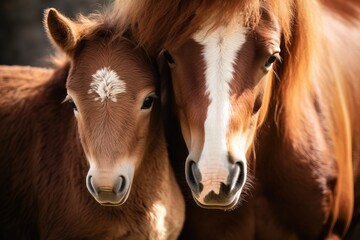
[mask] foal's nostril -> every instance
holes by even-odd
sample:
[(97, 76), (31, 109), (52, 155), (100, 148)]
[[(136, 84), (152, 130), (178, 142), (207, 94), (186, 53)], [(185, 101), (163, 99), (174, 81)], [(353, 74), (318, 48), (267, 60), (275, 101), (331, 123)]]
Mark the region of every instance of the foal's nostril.
[(92, 177), (90, 174), (87, 178), (87, 183), (88, 189), (90, 192), (91, 193), (95, 195), (97, 194), (97, 192), (93, 184)]
[(201, 192), (202, 188), (202, 184), (200, 183), (201, 179), (201, 175), (197, 165), (196, 162), (192, 161), (193, 160), (188, 160), (186, 170), (187, 179), (190, 187), (194, 190), (198, 192)]
[(113, 190), (116, 194), (121, 193), (125, 190), (126, 184), (126, 180), (124, 176), (119, 176), (118, 180), (114, 185)]

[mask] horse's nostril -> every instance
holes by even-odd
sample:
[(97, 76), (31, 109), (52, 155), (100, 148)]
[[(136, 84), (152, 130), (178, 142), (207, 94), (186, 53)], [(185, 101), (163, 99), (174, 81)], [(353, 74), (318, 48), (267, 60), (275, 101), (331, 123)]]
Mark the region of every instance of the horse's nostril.
[(240, 166), (236, 163), (237, 164), (234, 164), (233, 168), (230, 173), (229, 180), (230, 178), (230, 189), (228, 190), (233, 191), (236, 186), (238, 182), (239, 177), (241, 170)]
[(189, 184), (192, 189), (198, 192), (201, 192), (202, 188), (202, 184), (200, 183), (201, 179), (201, 175), (197, 165), (196, 162), (192, 161), (193, 160), (188, 160), (186, 171), (187, 179)]
[(88, 189), (92, 194), (96, 195), (97, 193), (97, 192), (93, 184), (92, 177), (90, 174), (87, 179), (87, 183)]
[(240, 187), (244, 184), (245, 178), (244, 163), (242, 162), (238, 162), (235, 164), (239, 170), (239, 173), (236, 179), (236, 184), (234, 186), (235, 188), (239, 188)]
[(228, 179), (229, 189), (230, 192), (237, 192), (243, 185), (245, 179), (244, 164), (243, 162), (236, 162), (233, 166), (231, 170), (230, 169), (230, 174)]
[(115, 193), (120, 193), (124, 191), (126, 186), (126, 180), (124, 176), (119, 176), (118, 181), (114, 186), (115, 187), (113, 189)]

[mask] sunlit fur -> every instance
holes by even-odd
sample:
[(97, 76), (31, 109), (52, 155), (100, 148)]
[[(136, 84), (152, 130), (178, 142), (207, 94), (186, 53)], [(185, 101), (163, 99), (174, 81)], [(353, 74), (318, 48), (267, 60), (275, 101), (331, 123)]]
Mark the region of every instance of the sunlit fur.
[[(229, 221), (229, 229), (237, 228), (240, 234), (253, 232), (258, 237), (308, 239), (344, 236), (353, 217), (359, 210), (360, 191), (359, 186), (360, 147), (359, 102), (360, 87), (359, 82), (360, 71), (357, 60), (360, 55), (360, 7), (358, 1), (322, 0), (297, 0), (283, 1), (279, 0), (187, 1), (142, 0), (138, 1), (118, 0), (118, 6), (124, 4), (129, 11), (129, 16), (141, 44), (156, 54), (165, 48), (172, 54), (176, 64), (170, 64), (176, 109), (182, 126), (184, 139), (202, 139), (200, 121), (204, 122), (204, 112), (209, 104), (202, 92), (205, 79), (201, 46), (195, 46), (190, 39), (205, 26), (210, 25), (209, 33), (238, 20), (248, 29), (247, 42), (242, 49), (248, 50), (247, 54), (256, 53), (258, 49), (268, 48), (271, 40), (279, 38), (281, 52), (276, 63), (262, 75), (258, 85), (238, 96), (234, 96), (232, 106), (238, 109), (238, 117), (232, 119), (235, 133), (237, 126), (256, 126), (248, 144), (253, 145), (256, 158), (252, 157), (249, 163), (256, 175), (253, 193), (256, 203), (246, 205), (252, 208), (237, 212), (239, 216), (246, 211), (255, 211), (246, 216), (254, 222), (255, 228), (241, 228), (241, 224)], [(211, 213), (199, 211), (204, 221), (190, 220), (184, 229), (199, 237), (214, 236), (222, 237), (219, 231), (201, 228), (197, 223), (206, 221), (216, 224), (206, 215)], [(238, 85), (233, 85), (231, 89), (242, 88), (249, 78), (259, 78), (248, 62), (238, 60), (234, 68), (239, 70)], [(262, 104), (255, 123), (248, 116), (254, 104), (253, 95), (256, 91), (263, 94)], [(202, 148), (202, 144), (191, 141), (187, 148)], [(265, 221), (260, 212), (266, 216)]]
[[(168, 239), (177, 239), (184, 220), (184, 202), (168, 159), (163, 131), (160, 102), (156, 98), (159, 83), (158, 74), (153, 62), (142, 48), (136, 48), (130, 33), (125, 31), (125, 25), (114, 22), (107, 12), (77, 21), (69, 20), (54, 9), (48, 9), (45, 14), (45, 23), (49, 36), (62, 52), (67, 55), (67, 60), (56, 69), (41, 69), (17, 66), (0, 66), (0, 185), (1, 189), (0, 200), (0, 237), (7, 239)], [(94, 74), (103, 68), (111, 69), (112, 77), (117, 76), (126, 84), (126, 91), (112, 91), (109, 98), (105, 97), (99, 101), (93, 100), (100, 95), (95, 91), (88, 91), (92, 86)], [(122, 185), (125, 193), (120, 195), (113, 183), (119, 180), (119, 176), (123, 176), (127, 183)], [(145, 109), (142, 108), (144, 99), (150, 95), (154, 97), (154, 102)], [(91, 192), (90, 184), (97, 192)], [(87, 180), (87, 176), (92, 175), (92, 179)], [(75, 105), (67, 103), (72, 100)]]

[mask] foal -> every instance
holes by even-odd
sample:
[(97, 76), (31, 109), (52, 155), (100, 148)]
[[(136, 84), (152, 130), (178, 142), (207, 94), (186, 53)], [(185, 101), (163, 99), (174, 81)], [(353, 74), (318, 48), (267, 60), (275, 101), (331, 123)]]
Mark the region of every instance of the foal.
[(0, 74), (0, 203), (0, 236), (18, 239), (176, 239), (181, 229), (184, 218), (184, 202), (168, 161), (161, 118), (161, 108), (157, 96), (157, 74), (150, 60), (142, 49), (136, 48), (124, 26), (111, 25), (111, 14), (97, 15), (92, 18), (83, 18), (75, 22), (63, 16), (54, 9), (46, 10), (45, 23), (49, 37), (71, 60), (56, 70), (49, 70), (25, 67), (0, 67)]

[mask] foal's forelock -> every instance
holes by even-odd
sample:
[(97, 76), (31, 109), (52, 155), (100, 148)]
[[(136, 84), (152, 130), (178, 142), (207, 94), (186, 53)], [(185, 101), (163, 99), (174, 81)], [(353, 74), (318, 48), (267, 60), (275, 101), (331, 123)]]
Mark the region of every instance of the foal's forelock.
[(109, 67), (104, 67), (102, 68), (97, 70), (92, 76), (92, 81), (90, 84), (90, 88), (88, 92), (90, 94), (94, 92), (98, 94), (98, 95), (99, 96), (94, 99), (95, 101), (99, 100), (102, 102), (109, 100), (115, 102), (117, 102), (117, 96), (115, 95), (122, 93), (126, 93), (126, 83), (122, 80), (120, 78), (116, 72)]

